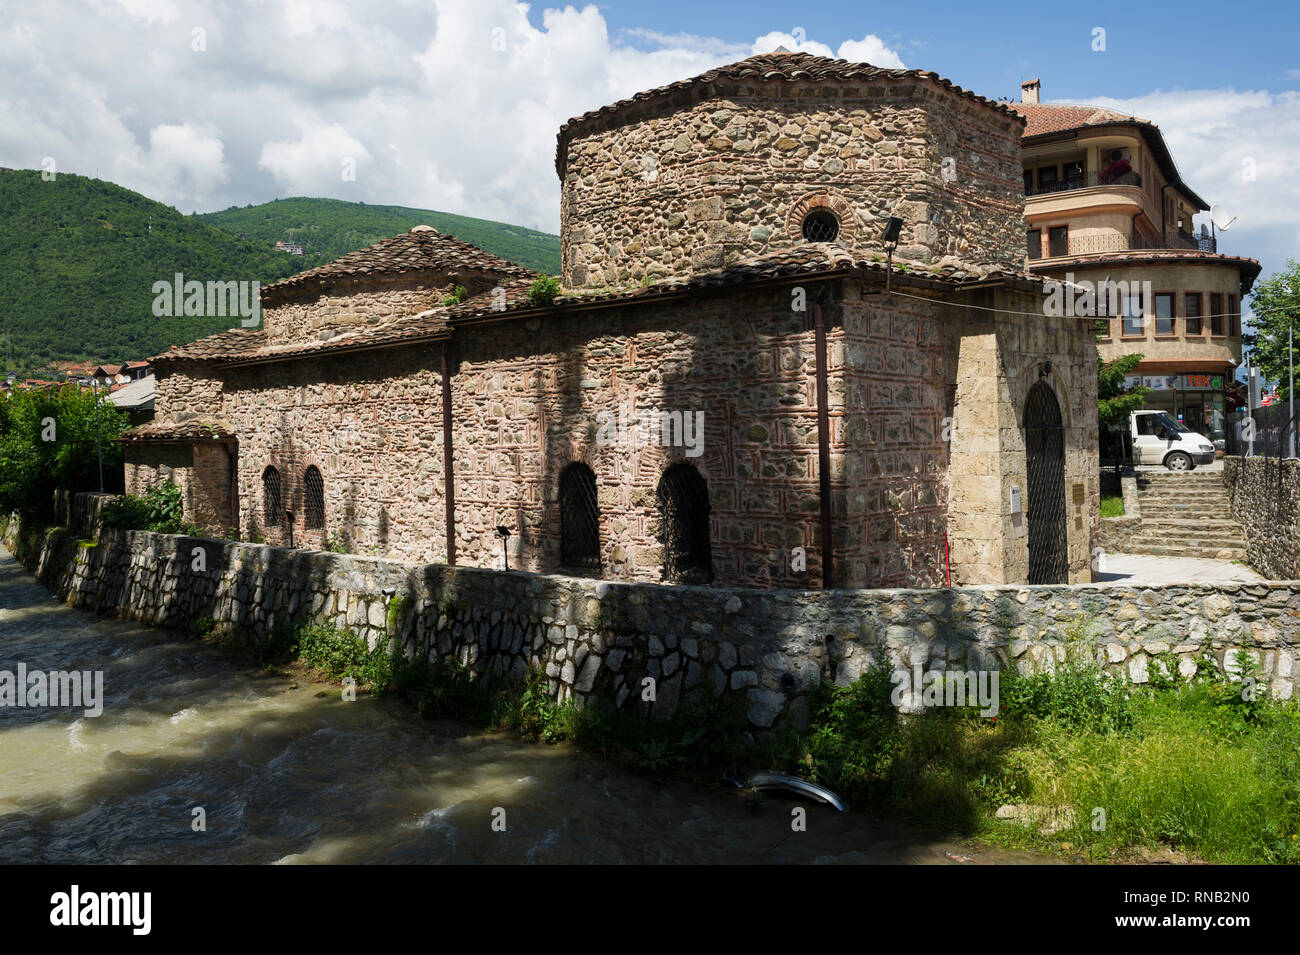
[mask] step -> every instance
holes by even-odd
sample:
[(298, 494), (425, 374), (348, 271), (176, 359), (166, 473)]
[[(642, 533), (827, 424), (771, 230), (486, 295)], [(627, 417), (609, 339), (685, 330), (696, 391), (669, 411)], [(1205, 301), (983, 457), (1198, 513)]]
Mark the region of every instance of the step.
[(1180, 485), (1176, 484), (1158, 485), (1139, 485), (1137, 487), (1139, 494), (1200, 494), (1229, 493), (1230, 488), (1218, 484), (1194, 485)]
[(1141, 508), (1141, 516), (1146, 517), (1162, 516), (1165, 520), (1192, 519), (1231, 520), (1231, 506), (1223, 505), (1202, 505), (1198, 504), (1182, 505), (1162, 504), (1148, 505), (1144, 503)]
[(1214, 519), (1206, 519), (1199, 521), (1176, 519), (1143, 513), (1139, 528), (1139, 532), (1166, 533), (1176, 535), (1237, 535), (1241, 533), (1240, 526), (1234, 522)]
[(1153, 498), (1144, 496), (1139, 498), (1139, 504), (1144, 507), (1150, 506), (1157, 507), (1173, 507), (1182, 506), (1208, 508), (1217, 507), (1222, 507), (1226, 508), (1231, 506), (1231, 500), (1225, 497), (1215, 498), (1175, 497), (1159, 497)]
[(1221, 560), (1245, 561), (1245, 549), (1239, 547), (1227, 548), (1192, 548), (1173, 545), (1143, 545), (1127, 543), (1122, 553), (1141, 555), (1181, 557), (1190, 557)]
[(1171, 538), (1151, 538), (1135, 537), (1124, 540), (1124, 546), (1139, 552), (1157, 552), (1163, 548), (1170, 548), (1189, 551), (1194, 550), (1199, 551), (1216, 552), (1222, 550), (1245, 550), (1246, 546), (1245, 542), (1240, 540), (1185, 539)]

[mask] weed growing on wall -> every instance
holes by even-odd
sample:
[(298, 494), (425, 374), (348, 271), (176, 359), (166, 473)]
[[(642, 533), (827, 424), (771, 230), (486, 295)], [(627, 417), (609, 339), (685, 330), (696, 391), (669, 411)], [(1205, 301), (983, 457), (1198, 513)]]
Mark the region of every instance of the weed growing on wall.
[(147, 490), (144, 496), (124, 495), (106, 503), (100, 513), (100, 522), (103, 527), (114, 529), (143, 530), (160, 533), (201, 536), (202, 532), (196, 525), (184, 518), (182, 491), (174, 482), (167, 480), (155, 485)]

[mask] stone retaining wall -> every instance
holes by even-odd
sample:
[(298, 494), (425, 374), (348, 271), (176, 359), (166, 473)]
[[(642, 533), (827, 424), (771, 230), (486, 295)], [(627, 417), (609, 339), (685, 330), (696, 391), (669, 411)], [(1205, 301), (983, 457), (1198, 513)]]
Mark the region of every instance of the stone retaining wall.
[[(1293, 693), (1300, 625), (1300, 582), (1144, 587), (1115, 584), (912, 590), (802, 591), (653, 585), (432, 565), (130, 531), (102, 531), (97, 546), (82, 546), (75, 531), (22, 529), (15, 518), (5, 530), (5, 544), (71, 605), (169, 627), (186, 628), (202, 617), (259, 634), (306, 621), (351, 628), (374, 643), (388, 634), (389, 593), (406, 599), (392, 631), (410, 651), (459, 660), (477, 673), (523, 677), (530, 667), (544, 668), (556, 699), (603, 697), (658, 718), (672, 714), (688, 687), (699, 685), (716, 694), (740, 694), (755, 727), (806, 719), (809, 694), (824, 680), (849, 683), (875, 662), (939, 670), (1051, 668), (1064, 659), (1071, 640), (1082, 641), (1102, 664), (1143, 683), (1159, 655), (1188, 676), (1205, 653), (1232, 672), (1239, 648), (1254, 656), (1273, 693), (1285, 699)], [(641, 702), (643, 679), (656, 680), (656, 702)], [(206, 570), (194, 569), (201, 552)]]
[(1232, 517), (1240, 524), (1246, 539), (1246, 561), (1258, 573), (1270, 578), (1285, 579), (1300, 577), (1300, 461), (1258, 457), (1247, 458), (1231, 456), (1224, 459), (1224, 484), (1229, 490)]

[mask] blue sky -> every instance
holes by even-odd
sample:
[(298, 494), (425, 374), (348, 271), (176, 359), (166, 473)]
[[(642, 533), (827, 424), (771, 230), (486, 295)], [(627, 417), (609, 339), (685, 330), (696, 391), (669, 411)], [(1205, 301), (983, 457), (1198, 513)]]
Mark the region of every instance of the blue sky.
[[(723, 3), (664, 0), (652, 3), (613, 3), (597, 5), (613, 30), (647, 29), (666, 34), (692, 33), (745, 44), (770, 31), (790, 32), (801, 25), (810, 38), (844, 38), (875, 34), (902, 55), (908, 67), (932, 70), (987, 97), (1018, 97), (1020, 81), (1038, 76), (1044, 80), (1045, 95), (1055, 99), (1103, 95), (1121, 98), (1155, 90), (1216, 87), (1300, 89), (1300, 4), (1232, 3), (1193, 0), (1176, 4), (1130, 2), (1106, 14), (1099, 3), (1045, 5), (935, 2), (891, 3), (829, 2), (798, 4), (768, 0)], [(1093, 30), (1099, 26), (1106, 31), (1106, 52), (1093, 52)]]

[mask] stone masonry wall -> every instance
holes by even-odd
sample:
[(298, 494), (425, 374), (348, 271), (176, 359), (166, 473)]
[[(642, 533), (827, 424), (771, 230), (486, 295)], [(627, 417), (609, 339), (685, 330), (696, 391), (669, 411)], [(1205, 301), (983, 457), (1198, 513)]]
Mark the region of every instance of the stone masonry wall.
[[(565, 467), (581, 461), (595, 472), (603, 577), (661, 582), (664, 565), (657, 485), (668, 466), (685, 461), (708, 482), (709, 533), (716, 583), (807, 587), (821, 578), (815, 354), (810, 312), (794, 312), (790, 287), (697, 294), (693, 299), (509, 320), (474, 327), (451, 343), (457, 563), (500, 568), (503, 557), (497, 527), (510, 527), (509, 566), (543, 573), (562, 570), (558, 480)], [(946, 582), (945, 533), (950, 534), (953, 582), (988, 583), (1025, 577), (1024, 515), (1010, 515), (1006, 486), (1023, 483), (1023, 394), (1048, 359), (1066, 426), (1070, 579), (1086, 581), (1096, 494), (1094, 441), (1080, 430), (1095, 375), (1087, 373), (1087, 335), (1070, 335), (1066, 324), (970, 310), (975, 298), (1008, 311), (1027, 311), (1039, 302), (1035, 295), (883, 295), (870, 283), (839, 281), (804, 289), (810, 300), (826, 302), (831, 500), (836, 586), (936, 586)], [(441, 377), (442, 344), (418, 344), (381, 350), (224, 369), (225, 391), (211, 400), (207, 378), (172, 375), (161, 384), (177, 414), (205, 414), (227, 420), (238, 436), (238, 523), (246, 538), (289, 543), (283, 510), (294, 513), (293, 544), (320, 549), (342, 539), (353, 553), (446, 562)], [(190, 503), (210, 502), (189, 515), (203, 526), (226, 527), (231, 504), (221, 485), (229, 466), (210, 454), (206, 470), (175, 471)], [(703, 423), (699, 446), (665, 445), (644, 426), (663, 412)], [(325, 479), (325, 527), (305, 527), (304, 474), (314, 465)], [(158, 479), (162, 463), (130, 448), (132, 492)], [(269, 466), (279, 472), (282, 508), (268, 518), (262, 479)], [(954, 487), (962, 507), (947, 507)]]
[[(296, 545), (323, 549), (331, 541), (345, 542), (353, 552), (390, 554), (420, 561), (446, 561), (441, 407), (440, 348), (430, 344), (229, 370), (221, 413), (235, 425), (239, 440), (238, 457), (240, 525), (247, 536), (261, 536), (271, 543), (287, 542), (290, 532), (282, 517), (276, 524), (267, 520), (262, 474), (271, 466), (280, 474), (281, 507), (294, 513), (293, 541)], [(321, 529), (306, 528), (305, 473), (309, 465), (319, 468), (324, 482), (325, 523)]]
[(1232, 518), (1240, 524), (1246, 539), (1246, 562), (1263, 576), (1273, 579), (1288, 579), (1300, 577), (1300, 461), (1271, 458), (1230, 456), (1224, 459), (1224, 483), (1229, 491)]
[(497, 282), (493, 277), (475, 272), (455, 275), (420, 272), (412, 275), (335, 279), (323, 290), (317, 287), (280, 291), (264, 309), (264, 326), (268, 340), (273, 343), (301, 343), (328, 339), (357, 325), (371, 325), (412, 316), (441, 304), (458, 284), (466, 287), (468, 295), (472, 296), (491, 289)]
[[(1100, 491), (1097, 457), (1095, 350), (1085, 330), (1087, 319), (1041, 319), (1042, 298), (1026, 293), (973, 294), (973, 310), (961, 309), (948, 324), (950, 362), (946, 380), (954, 383), (951, 464), (950, 542), (955, 584), (1028, 579), (1028, 509), (1031, 490), (1027, 485), (1024, 416), (1029, 389), (1041, 379), (1050, 385), (1060, 408), (1065, 443), (1064, 480), (1068, 581), (1091, 581), (1090, 556), (1098, 526)], [(1013, 486), (1021, 489), (1021, 512), (1011, 511), (1010, 493)], [(987, 308), (1003, 310), (995, 317)]]
[[(1300, 648), (1300, 582), (1139, 587), (1116, 584), (907, 591), (800, 591), (659, 586), (397, 562), (138, 532), (102, 532), (97, 547), (78, 547), (77, 532), (23, 528), (12, 518), (3, 542), (71, 605), (170, 627), (189, 628), (199, 616), (258, 633), (306, 621), (350, 627), (374, 643), (388, 634), (388, 589), (406, 600), (407, 609), (392, 629), (410, 653), (457, 659), (478, 674), (521, 677), (530, 666), (544, 670), (556, 699), (601, 697), (659, 718), (673, 713), (688, 688), (739, 695), (755, 727), (806, 719), (809, 693), (825, 680), (845, 685), (874, 663), (933, 669), (1050, 669), (1065, 658), (1069, 644), (1084, 646), (1102, 664), (1142, 684), (1164, 661), (1187, 677), (1203, 654), (1233, 673), (1239, 651), (1253, 656), (1271, 693), (1283, 699), (1293, 695)], [(640, 702), (644, 678), (657, 681), (654, 705)], [(192, 570), (195, 547), (205, 551), (207, 572)]]
[(687, 106), (666, 104), (660, 112), (606, 128), (578, 128), (569, 144), (562, 191), (561, 226), (564, 283), (570, 287), (614, 286), (720, 267), (738, 257), (783, 249), (805, 242), (800, 232), (803, 215), (814, 207), (829, 210), (840, 219), (839, 246), (878, 250), (883, 219), (894, 214), (906, 220), (898, 255), (930, 262), (949, 256), (984, 265), (1019, 270), (1025, 261), (1019, 122), (919, 81), (875, 81), (868, 86), (829, 83), (814, 90), (761, 85)]
[[(712, 559), (717, 583), (757, 582), (802, 587), (820, 578), (815, 351), (807, 314), (792, 312), (790, 289), (769, 289), (669, 304), (571, 315), (526, 326), (529, 347), (521, 348), (521, 330), (506, 323), (483, 326), (456, 348), (457, 364), (452, 390), (457, 470), (457, 551), (469, 563), (500, 568), (502, 546), (493, 533), (500, 523), (512, 528), (510, 566), (533, 571), (560, 568), (558, 474), (573, 461), (589, 464), (597, 478), (602, 563), (607, 578), (662, 581), (663, 555), (656, 488), (666, 467), (681, 461), (695, 467), (708, 483)], [(641, 423), (662, 412), (704, 416), (699, 455), (688, 456), (686, 446), (663, 446), (643, 430), (620, 433), (607, 425), (638, 416)], [(833, 447), (844, 440), (836, 428), (849, 419), (841, 380), (844, 354), (840, 329), (829, 329)], [(833, 461), (832, 492), (839, 508), (845, 498), (845, 477)], [(857, 541), (846, 538), (838, 547), (837, 564), (844, 570)], [(805, 548), (807, 569), (792, 569), (793, 548)], [(891, 533), (881, 552), (900, 547)], [(884, 348), (887, 328), (873, 347)]]

